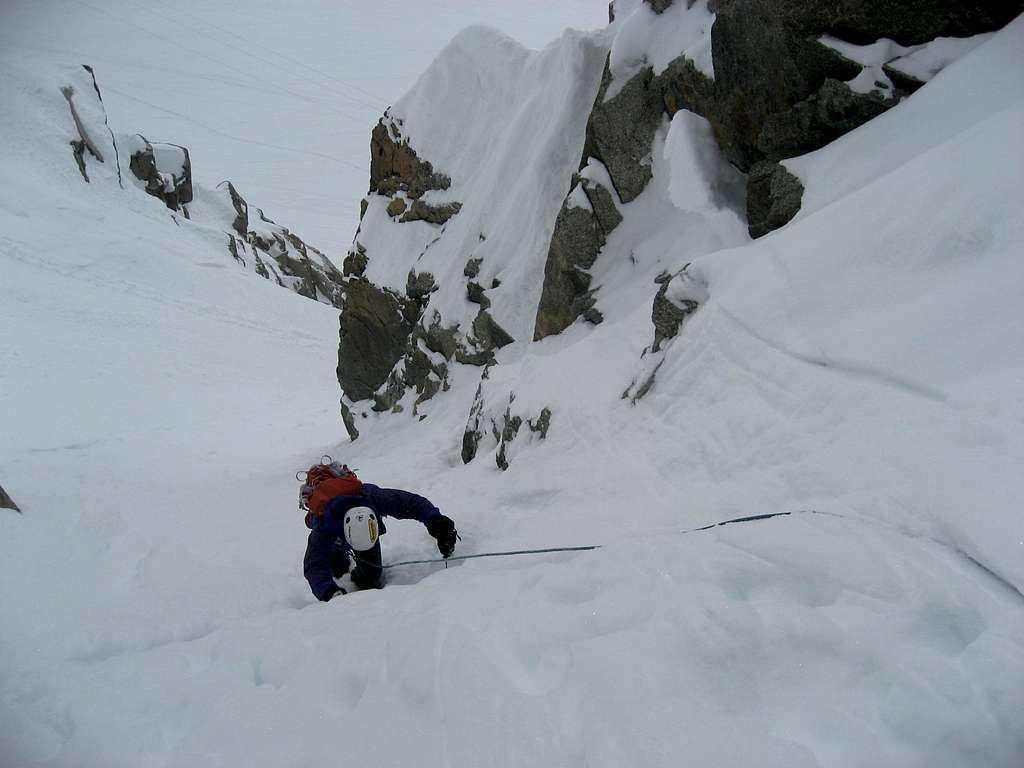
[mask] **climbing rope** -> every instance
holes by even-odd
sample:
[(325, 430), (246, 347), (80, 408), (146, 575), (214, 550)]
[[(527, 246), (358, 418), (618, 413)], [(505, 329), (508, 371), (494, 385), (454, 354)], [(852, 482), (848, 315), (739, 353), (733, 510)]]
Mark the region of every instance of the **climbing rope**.
[[(442, 558), (402, 561), (383, 565), (383, 570), (402, 566), (441, 563), (445, 563), (446, 568), (448, 562), (480, 558), (516, 556), (565, 552), (590, 551), (600, 549), (603, 545), (586, 545), (582, 546), (544, 548), (480, 553)], [(760, 521), (776, 517), (786, 516), (794, 514), (830, 514), (819, 512), (815, 510), (800, 510), (795, 512), (789, 511), (742, 517), (713, 523), (702, 527), (680, 531), (685, 534), (708, 530), (717, 527), (737, 523)]]

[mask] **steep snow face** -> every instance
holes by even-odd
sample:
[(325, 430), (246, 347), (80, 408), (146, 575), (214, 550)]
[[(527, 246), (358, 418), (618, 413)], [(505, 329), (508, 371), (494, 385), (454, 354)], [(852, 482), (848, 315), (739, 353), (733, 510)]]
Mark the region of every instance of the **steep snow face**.
[(416, 152), (453, 180), (449, 189), (426, 195), (431, 204), (452, 200), (462, 202), (462, 210), (442, 227), (421, 222), (399, 223), (387, 215), (387, 197), (372, 195), (356, 240), (366, 248), (370, 262), (365, 276), (379, 285), (392, 287), (404, 293), (409, 270), (431, 273), (440, 287), (424, 312), (427, 319), (437, 310), (445, 324), (460, 324), (467, 329), (479, 307), (467, 300), (464, 269), (469, 259), (481, 259), (478, 282), (487, 287), (493, 318), (514, 338), (530, 338), (543, 277), (544, 265), (555, 217), (581, 156), (587, 116), (597, 91), (603, 60), (607, 52), (602, 36), (570, 31), (539, 52), (532, 52), (497, 31), (475, 26), (457, 36), (392, 111)]
[[(76, 135), (56, 78), (11, 70), (0, 83), (3, 185), (0, 189), (0, 252), (5, 278), (0, 337), (4, 483), (25, 515), (0, 510), (0, 753), (15, 765), (84, 766), (193, 765), (546, 765), (993, 766), (1017, 768), (1024, 749), (1024, 581), (1020, 516), (1024, 362), (1020, 316), (1024, 99), (1003, 73), (1018, 72), (1024, 32), (1019, 21), (949, 68), (893, 112), (797, 166), (812, 201), (801, 219), (755, 243), (745, 241), (728, 168), (712, 153), (706, 124), (684, 112), (660, 128), (651, 146), (652, 182), (630, 205), (594, 266), (604, 323), (502, 349), (482, 388), (519, 407), (552, 409), (547, 438), (524, 433), (506, 473), (489, 461), (460, 462), (460, 442), (480, 378), (466, 367), (433, 402), (430, 419), (384, 418), (354, 444), (339, 442), (333, 370), (338, 314), (225, 264), (200, 227), (178, 227), (161, 203), (115, 184), (86, 187), (66, 145)], [(591, 544), (599, 550), (392, 568), (387, 588), (317, 605), (299, 575), (305, 532), (295, 508), (293, 473), (325, 450), (357, 467), (365, 479), (424, 493), (459, 523), (461, 554)], [(668, 272), (667, 302), (699, 304), (675, 338), (652, 351), (651, 298), (659, 272)], [(383, 541), (386, 562), (430, 557), (436, 550), (420, 526), (394, 521)], [(539, 175), (529, 143), (498, 133), (520, 165)], [(526, 67), (574, 39), (569, 36), (538, 55), (500, 48), (499, 59)], [(702, 530), (708, 523), (766, 512), (794, 514)], [(536, 77), (518, 99), (544, 102), (546, 78)], [(499, 239), (488, 260), (511, 265), (510, 240)], [(646, 394), (632, 401), (621, 394), (653, 372)]]
[[(332, 374), (338, 313), (240, 269), (227, 251), (224, 232), (177, 220), (163, 203), (136, 190), (129, 178), (119, 187), (111, 139), (104, 129), (90, 132), (107, 163), (87, 159), (90, 184), (78, 172), (69, 143), (79, 137), (60, 87), (72, 83), (85, 108), (94, 86), (82, 67), (54, 71), (39, 64), (19, 67), (5, 57), (0, 88), (0, 162), (6, 179), (0, 190), (0, 254), (4, 295), (0, 305), (0, 408), (2, 485), (22, 507), (22, 516), (0, 509), (0, 603), (3, 607), (0, 750), (5, 765), (55, 757), (71, 734), (38, 710), (27, 722), (11, 719), (25, 701), (22, 685), (48, 666), (97, 662), (105, 657), (200, 635), (226, 616), (245, 614), (259, 601), (304, 600), (304, 587), (290, 578), (302, 546), (286, 515), (269, 514), (259, 522), (260, 539), (242, 546), (258, 559), (237, 558), (253, 507), (282, 510), (294, 506), (293, 487), (280, 481), (281, 460), (338, 438), (337, 396)], [(50, 689), (50, 694), (72, 705), (67, 722), (88, 729), (85, 711), (71, 700), (115, 695), (121, 684), (109, 680), (97, 686)], [(102, 765), (91, 745), (65, 753), (58, 764)], [(136, 751), (106, 764), (134, 762), (141, 753)]]

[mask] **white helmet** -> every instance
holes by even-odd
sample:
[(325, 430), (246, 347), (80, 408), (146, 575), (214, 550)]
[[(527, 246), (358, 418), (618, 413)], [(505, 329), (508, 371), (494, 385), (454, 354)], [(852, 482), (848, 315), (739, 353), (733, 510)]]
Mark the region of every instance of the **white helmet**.
[(356, 506), (346, 512), (343, 525), (344, 535), (347, 542), (356, 552), (363, 552), (369, 550), (377, 543), (379, 533), (377, 516), (373, 510), (364, 506)]

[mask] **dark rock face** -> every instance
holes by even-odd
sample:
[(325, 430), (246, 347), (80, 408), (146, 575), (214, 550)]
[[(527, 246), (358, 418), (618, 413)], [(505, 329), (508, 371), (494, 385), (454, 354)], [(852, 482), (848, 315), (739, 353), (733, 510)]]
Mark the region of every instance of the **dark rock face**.
[(628, 203), (640, 194), (652, 177), (650, 155), (653, 135), (663, 118), (663, 106), (660, 93), (652, 87), (653, 73), (649, 67), (635, 76), (612, 98), (606, 102), (605, 97), (613, 80), (606, 62), (602, 83), (587, 125), (585, 156), (599, 159), (606, 167), (616, 191), (623, 203)]
[(471, 302), (478, 304), (481, 308), (486, 310), (490, 307), (491, 303), (490, 299), (485, 294), (485, 289), (478, 283), (471, 281), (467, 282), (467, 299)]
[(654, 298), (652, 309), (652, 321), (655, 331), (655, 338), (651, 348), (652, 352), (660, 351), (662, 344), (667, 340), (674, 338), (678, 333), (684, 319), (698, 309), (697, 301), (684, 301), (682, 307), (678, 306), (667, 298), (667, 290), (671, 281), (666, 276)]
[(731, 3), (720, 7), (711, 35), (715, 72), (714, 95), (707, 118), (713, 125), (722, 150), (733, 164), (744, 171), (766, 156), (756, 146), (763, 126), (770, 116), (782, 113), (814, 93), (829, 77), (843, 82), (856, 76), (861, 68), (818, 42), (812, 32), (793, 32), (784, 22), (784, 16), (776, 11), (776, 3), (768, 0), (754, 0), (748, 3)]
[(622, 221), (622, 217), (612, 197), (612, 193), (601, 184), (584, 177), (580, 179), (581, 188), (586, 196), (593, 210), (593, 214), (604, 237), (610, 234)]
[(461, 210), (461, 203), (453, 202), (436, 206), (432, 206), (420, 200), (414, 200), (409, 208), (400, 219), (401, 222), (422, 221), (437, 225), (442, 225)]
[(595, 306), (596, 302), (591, 289), (591, 276), (587, 271), (592, 267), (609, 234), (621, 223), (622, 217), (613, 198), (613, 193), (601, 184), (587, 177), (576, 177), (575, 181), (586, 198), (590, 208), (574, 205), (567, 196), (556, 222), (545, 267), (545, 276), (534, 329), (534, 341), (559, 333), (581, 317), (595, 325), (604, 319)]
[(392, 369), (405, 353), (408, 340), (419, 314), (415, 302), (389, 291), (380, 289), (364, 279), (355, 279), (346, 284), (344, 305), (340, 318), (340, 339), (337, 375), (344, 394), (352, 401), (367, 399), (386, 381)]
[(357, 242), (350, 251), (343, 262), (343, 275), (349, 276), (362, 277), (368, 264), (368, 259), (365, 247)]
[(830, 78), (825, 80), (817, 92), (786, 111), (769, 116), (763, 124), (756, 143), (758, 150), (769, 160), (797, 156), (821, 147), (882, 113), (897, 103), (895, 99), (887, 99), (876, 93), (862, 94), (853, 92), (846, 84)]
[(181, 211), (188, 217), (188, 211), (184, 206), (193, 200), (191, 159), (187, 148), (172, 144), (152, 144), (141, 134), (137, 136), (143, 146), (131, 153), (129, 167), (135, 177), (145, 183), (145, 192), (163, 201), (170, 210)]
[(827, 33), (856, 44), (871, 43), (882, 37), (888, 37), (903, 45), (921, 44), (940, 36), (963, 37), (1002, 28), (1024, 10), (1022, 0), (969, 0), (962, 2), (955, 0), (809, 0), (718, 0), (718, 13), (743, 13), (752, 6), (768, 7), (783, 24), (795, 33), (810, 34)]
[(545, 276), (534, 329), (534, 341), (560, 332), (570, 326), (588, 307), (582, 306), (593, 299), (590, 295), (591, 276), (585, 271), (592, 267), (605, 240), (598, 219), (591, 210), (571, 205), (567, 199), (557, 217), (545, 267)]
[(476, 347), (486, 353), (491, 352), (514, 342), (514, 340), (493, 318), (486, 310), (482, 309), (472, 323), (472, 341)]
[(417, 199), (429, 190), (449, 188), (451, 181), (446, 175), (435, 172), (430, 162), (421, 160), (400, 132), (400, 123), (386, 115), (372, 131), (371, 142), (370, 191), (390, 196), (400, 190), (406, 192), (409, 198)]
[[(441, 391), (447, 391), (450, 387), (448, 379), (449, 370), (448, 365), (459, 354), (455, 328), (445, 328), (441, 326), (439, 317), (435, 316), (429, 326), (421, 322), (414, 327), (407, 341), (402, 359), (391, 371), (384, 384), (372, 396), (374, 411), (381, 412), (389, 411), (399, 412), (403, 409), (399, 402), (409, 389), (417, 394), (413, 404), (413, 415), (418, 414), (420, 406)], [(422, 346), (435, 355), (442, 355), (443, 361), (427, 355)]]
[(431, 293), (437, 290), (438, 288), (433, 275), (428, 272), (417, 273), (411, 270), (407, 276), (406, 294), (412, 299), (418, 302), (425, 302)]
[[(725, 155), (744, 172), (762, 159), (777, 160), (816, 149), (894, 105), (877, 97), (851, 93), (842, 83), (859, 74), (861, 67), (817, 42), (819, 36), (827, 34), (861, 45), (887, 36), (904, 45), (920, 44), (941, 36), (965, 36), (1000, 28), (1024, 10), (1024, 0), (961, 3), (946, 0), (719, 0), (711, 39), (715, 74), (713, 103), (693, 109), (711, 120)], [(785, 142), (774, 138), (783, 126), (790, 127)]]
[[(436, 205), (432, 205), (420, 199), (426, 192), (433, 190), (448, 190), (452, 181), (447, 175), (435, 171), (431, 163), (420, 158), (401, 132), (401, 121), (386, 114), (371, 133), (371, 152), (370, 191), (392, 198), (387, 205), (388, 216), (399, 217), (400, 222), (424, 221), (436, 225), (442, 225), (461, 210), (461, 203), (455, 201)], [(404, 193), (405, 197), (396, 197), (399, 192)]]
[(759, 237), (782, 226), (793, 218), (799, 211), (804, 190), (801, 182), (780, 164), (762, 160), (752, 168), (748, 179), (747, 194), (747, 214), (749, 230), (752, 237)]

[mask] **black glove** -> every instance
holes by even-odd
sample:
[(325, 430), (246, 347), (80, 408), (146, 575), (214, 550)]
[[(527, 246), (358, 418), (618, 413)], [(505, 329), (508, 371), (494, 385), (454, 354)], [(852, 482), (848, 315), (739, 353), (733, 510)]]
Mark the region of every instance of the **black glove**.
[(337, 597), (346, 595), (347, 591), (343, 588), (339, 586), (335, 585), (334, 591), (330, 592), (328, 596), (324, 600), (325, 602)]
[(427, 529), (430, 535), (436, 539), (439, 551), (444, 558), (448, 558), (453, 552), (458, 538), (458, 534), (453, 521), (445, 515), (441, 514), (430, 519), (426, 524)]

